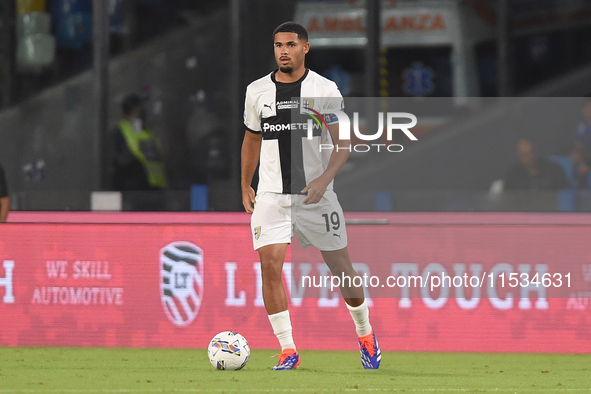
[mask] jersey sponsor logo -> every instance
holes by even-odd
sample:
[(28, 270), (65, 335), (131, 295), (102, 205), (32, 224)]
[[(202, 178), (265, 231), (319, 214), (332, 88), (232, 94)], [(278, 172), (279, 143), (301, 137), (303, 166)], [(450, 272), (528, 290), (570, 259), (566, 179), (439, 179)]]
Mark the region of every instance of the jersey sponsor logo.
[[(268, 122), (263, 122), (262, 132), (277, 132), (282, 131), (303, 130), (307, 130), (309, 124), (305, 123), (292, 123), (272, 124)], [(318, 127), (314, 126), (314, 130)]]
[(299, 106), (299, 101), (297, 100), (285, 100), (277, 103), (277, 110), (292, 109), (297, 109)]
[(203, 292), (203, 250), (190, 242), (182, 241), (175, 241), (162, 248), (160, 253), (161, 271), (161, 299), (165, 313), (170, 321), (177, 326), (185, 326), (191, 323), (199, 313)]

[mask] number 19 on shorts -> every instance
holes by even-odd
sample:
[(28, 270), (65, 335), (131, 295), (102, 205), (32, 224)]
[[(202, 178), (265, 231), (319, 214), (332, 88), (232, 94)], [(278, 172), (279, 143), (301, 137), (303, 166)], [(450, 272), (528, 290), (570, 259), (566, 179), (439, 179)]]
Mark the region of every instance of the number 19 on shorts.
[(326, 231), (330, 233), (331, 229), (335, 231), (339, 229), (340, 227), (340, 218), (337, 212), (333, 211), (330, 215), (325, 213), (326, 214), (322, 214), (323, 219), (324, 217), (326, 227)]

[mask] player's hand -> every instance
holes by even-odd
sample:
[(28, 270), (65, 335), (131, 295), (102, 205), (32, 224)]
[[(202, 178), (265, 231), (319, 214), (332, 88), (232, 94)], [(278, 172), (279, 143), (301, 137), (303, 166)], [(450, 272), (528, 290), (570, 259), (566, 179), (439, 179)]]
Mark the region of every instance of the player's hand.
[(330, 181), (326, 182), (321, 176), (311, 181), (300, 193), (307, 193), (307, 195), (303, 201), (303, 204), (314, 204), (319, 202), (323, 196)]
[(255, 197), (255, 193), (253, 188), (251, 186), (247, 186), (242, 188), (242, 200), (244, 208), (247, 213), (252, 214), (254, 210)]

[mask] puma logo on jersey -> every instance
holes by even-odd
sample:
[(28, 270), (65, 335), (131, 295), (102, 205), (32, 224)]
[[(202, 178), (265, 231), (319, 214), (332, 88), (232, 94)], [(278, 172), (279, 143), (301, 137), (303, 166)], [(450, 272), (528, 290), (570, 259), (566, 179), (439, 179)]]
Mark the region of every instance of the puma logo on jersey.
[(272, 112), (272, 107), (273, 103), (269, 104), (263, 104), (265, 109), (265, 107), (266, 107), (270, 109)]
[(333, 232), (333, 236), (341, 238), (340, 234), (334, 233)]

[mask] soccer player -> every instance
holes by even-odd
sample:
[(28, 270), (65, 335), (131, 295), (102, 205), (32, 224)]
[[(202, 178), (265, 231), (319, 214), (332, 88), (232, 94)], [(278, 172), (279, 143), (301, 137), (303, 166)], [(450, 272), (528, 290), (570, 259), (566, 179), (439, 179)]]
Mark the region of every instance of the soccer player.
[[(308, 106), (314, 98), (326, 98), (324, 109), (341, 111), (343, 99), (335, 83), (306, 68), (305, 57), (310, 49), (306, 28), (294, 22), (286, 22), (277, 27), (273, 33), (275, 58), (279, 69), (251, 83), (247, 88), (245, 103), (245, 133), (242, 149), (241, 168), (241, 183), (243, 202), (246, 212), (252, 213), (251, 222), (254, 248), (259, 252), (263, 286), (263, 300), (274, 332), (282, 348), (279, 363), (272, 369), (287, 370), (296, 368), (301, 361), (294, 342), (286, 294), (282, 280), (282, 270), (288, 244), (294, 231), (303, 247), (312, 245), (318, 248), (333, 275), (354, 278), (357, 274), (352, 265), (347, 248), (347, 237), (342, 210), (333, 190), (333, 179), (347, 159), (350, 153), (346, 148), (327, 152), (293, 144), (302, 138), (293, 138), (292, 133), (302, 133), (302, 129), (290, 130), (292, 111), (308, 98)], [(381, 352), (369, 321), (369, 311), (361, 287), (341, 287), (341, 291), (354, 322), (359, 339), (362, 365), (367, 369), (378, 369), (381, 361)], [(327, 114), (328, 129), (315, 136), (316, 142), (339, 142), (339, 147), (347, 147), (346, 141), (338, 141), (338, 119)], [(251, 184), (257, 165), (260, 161), (259, 182), (256, 196)]]

